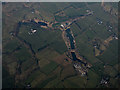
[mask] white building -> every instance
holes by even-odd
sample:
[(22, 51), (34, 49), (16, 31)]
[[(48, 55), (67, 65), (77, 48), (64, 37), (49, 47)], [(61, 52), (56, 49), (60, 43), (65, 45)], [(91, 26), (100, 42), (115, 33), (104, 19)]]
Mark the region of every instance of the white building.
[(38, 30), (35, 29), (31, 29), (31, 33), (34, 33)]
[(64, 28), (64, 25), (62, 23), (61, 26), (62, 27)]
[(38, 30), (32, 30), (32, 33), (34, 33)]

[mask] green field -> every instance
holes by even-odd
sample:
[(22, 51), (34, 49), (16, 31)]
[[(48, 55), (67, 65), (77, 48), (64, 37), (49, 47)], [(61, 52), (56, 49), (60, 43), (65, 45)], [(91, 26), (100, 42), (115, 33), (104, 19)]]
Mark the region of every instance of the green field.
[[(2, 57), (3, 61), (2, 60), (3, 70), (3, 88), (15, 88), (13, 87), (23, 88), (27, 87), (28, 84), (30, 84), (32, 88), (89, 88), (118, 87), (117, 81), (119, 77), (118, 50), (118, 40), (114, 38), (107, 44), (105, 42), (108, 38), (114, 35), (118, 36), (118, 17), (117, 12), (118, 14), (117, 7), (118, 9), (117, 3), (104, 3), (104, 7), (98, 2), (84, 2), (80, 3), (76, 2), (49, 2), (19, 3), (15, 2), (11, 3), (7, 3), (3, 3), (2, 12), (2, 28), (3, 26), (2, 35), (2, 49), (3, 53)], [(68, 54), (74, 51), (76, 52), (86, 60), (86, 62), (91, 64), (91, 68), (90, 68), (85, 76), (81, 76), (78, 69), (77, 71), (74, 66), (74, 61), (72, 61), (72, 56)], [(69, 43), (69, 38), (63, 36), (64, 32), (60, 27), (61, 24), (65, 25), (64, 27), (73, 20), (72, 24), (69, 26), (71, 30), (75, 40), (75, 50), (71, 51), (66, 45), (66, 43)], [(103, 77), (109, 77), (108, 85), (99, 85)], [(32, 20), (37, 19), (41, 22), (49, 23), (45, 28), (40, 25)], [(90, 11), (94, 13), (87, 16), (83, 16)], [(32, 30), (36, 30), (36, 33), (32, 32)], [(74, 19), (78, 19), (75, 22)]]
[[(61, 54), (61, 53), (65, 52), (66, 48), (65, 44), (61, 36), (61, 31), (59, 30), (56, 31), (50, 30), (45, 29), (31, 24), (29, 26), (29, 24), (27, 25), (22, 25), (20, 29), (20, 33), (19, 36), (32, 45), (33, 50), (36, 52), (39, 50), (37, 49), (40, 49), (44, 47), (50, 47), (57, 51), (57, 52)], [(28, 34), (28, 32), (30, 32), (31, 27), (36, 29), (37, 31), (37, 32), (31, 35)], [(60, 47), (58, 46), (61, 45)]]
[(42, 68), (41, 69), (42, 71), (48, 75), (50, 73), (55, 69), (56, 69), (58, 65), (56, 64), (58, 63), (56, 63), (52, 61), (53, 62), (51, 62)]
[(109, 64), (110, 65), (114, 65), (118, 63), (118, 50), (117, 52), (118, 48), (118, 42), (115, 40), (113, 40), (110, 44), (110, 45), (107, 50), (103, 53), (103, 55), (98, 56), (99, 59), (105, 63)]

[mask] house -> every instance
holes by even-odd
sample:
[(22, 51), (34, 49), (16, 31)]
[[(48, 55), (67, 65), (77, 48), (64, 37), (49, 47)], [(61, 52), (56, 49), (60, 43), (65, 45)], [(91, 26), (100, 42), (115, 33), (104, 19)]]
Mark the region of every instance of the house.
[(32, 33), (34, 33), (38, 30), (32, 30)]
[[(31, 29), (31, 33), (34, 33), (38, 30), (35, 29)], [(30, 34), (29, 31), (28, 33)]]
[(64, 28), (64, 26), (65, 25), (61, 24), (61, 27)]

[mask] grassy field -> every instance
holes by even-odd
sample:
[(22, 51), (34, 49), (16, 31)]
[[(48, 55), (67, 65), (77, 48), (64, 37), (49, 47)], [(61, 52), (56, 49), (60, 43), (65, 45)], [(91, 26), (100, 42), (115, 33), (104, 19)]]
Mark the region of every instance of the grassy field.
[(77, 10), (77, 9), (73, 7), (70, 7), (65, 10), (64, 11), (66, 16), (68, 16), (70, 18), (76, 17), (82, 15), (86, 14), (86, 10), (87, 8), (79, 10)]
[(52, 73), (52, 71), (56, 69), (58, 65), (58, 64), (52, 61), (50, 63), (41, 68), (42, 71), (48, 75), (48, 74)]
[[(89, 3), (88, 5), (90, 9), (92, 9), (94, 12), (95, 13), (91, 16), (85, 18), (78, 21), (74, 24), (71, 25), (71, 29), (73, 32), (73, 34), (75, 37), (77, 48), (79, 52), (79, 54), (84, 56), (87, 60), (89, 62), (93, 65), (92, 68), (94, 70), (88, 72), (88, 76), (90, 79), (88, 82), (86, 87), (96, 87), (100, 81), (102, 75), (107, 75), (111, 76), (111, 78), (115, 76), (117, 74), (116, 71), (113, 66), (117, 64), (118, 62), (118, 45), (117, 40), (114, 40), (109, 43), (109, 45), (102, 55), (95, 57), (94, 55), (92, 41), (97, 38), (102, 42), (106, 39), (111, 35), (112, 35), (112, 32), (108, 32), (108, 28), (107, 23), (109, 22), (112, 26), (114, 29), (112, 29), (114, 33), (116, 33), (116, 29), (115, 28), (117, 23), (116, 21), (117, 17), (113, 16), (113, 18), (110, 17), (112, 16), (108, 13), (105, 13), (102, 7), (101, 8), (99, 3), (93, 4), (95, 3)], [(97, 18), (99, 18), (103, 23), (99, 25), (97, 22)], [(106, 65), (106, 64), (111, 65), (107, 67), (103, 66)], [(100, 48), (102, 48), (102, 43), (101, 46)], [(93, 76), (93, 77), (91, 76), (92, 74)], [(112, 83), (112, 81), (109, 82)], [(95, 83), (97, 84), (92, 84)], [(99, 8), (96, 8), (97, 7)]]
[[(107, 65), (107, 67), (106, 65), (104, 70), (105, 74), (107, 74), (112, 77), (115, 77), (117, 75), (117, 71), (111, 66)], [(112, 72), (111, 73), (111, 71), (112, 71)]]
[(85, 88), (85, 85), (87, 81), (86, 77), (82, 77), (79, 75), (77, 76), (76, 76), (69, 78), (63, 82), (65, 83), (64, 84), (67, 89), (67, 87), (74, 88)]
[[(93, 51), (93, 47), (88, 43), (86, 42), (88, 41), (84, 42), (82, 42), (84, 41), (79, 39), (79, 38), (76, 39), (77, 45), (77, 47), (81, 56), (82, 54), (86, 59), (87, 57), (88, 62), (90, 62), (92, 64), (97, 63), (95, 62), (99, 61), (94, 55)], [(83, 38), (84, 40), (86, 39), (84, 38)], [(87, 38), (87, 37), (86, 36), (86, 38)], [(78, 40), (79, 40), (79, 41), (78, 42)]]
[(75, 71), (72, 65), (66, 65), (68, 66), (64, 67), (63, 71), (61, 73), (61, 79), (63, 79), (63, 80), (68, 77), (74, 75), (75, 75)]
[[(21, 29), (20, 27), (20, 32), (19, 36), (25, 40), (32, 45), (32, 47), (36, 53), (39, 49), (40, 49), (44, 47), (45, 46), (47, 47), (48, 46), (54, 49), (59, 53), (63, 53), (66, 49), (65, 43), (64, 42), (61, 36), (61, 31), (59, 30), (56, 31), (52, 30), (48, 30), (40, 27), (36, 27), (30, 24), (31, 25), (24, 26), (26, 25), (22, 25)], [(28, 32), (30, 32), (31, 27), (36, 29), (37, 31), (37, 32), (31, 35), (28, 34)], [(59, 46), (60, 45), (62, 46)]]
[(82, 2), (84, 3), (71, 2), (70, 3), (71, 5), (76, 8), (81, 8), (86, 7), (86, 3)]
[(33, 71), (35, 72), (33, 73), (29, 76), (25, 82), (26, 83), (31, 83), (33, 87), (39, 82), (47, 76), (39, 71), (41, 70), (35, 70), (37, 71)]
[(100, 76), (101, 76), (105, 73), (103, 72), (104, 70), (104, 63), (103, 63), (99, 61), (100, 62), (96, 62), (92, 67), (92, 69), (95, 71), (93, 72), (97, 72), (95, 73), (99, 75)]
[[(57, 2), (49, 3), (42, 2), (40, 3), (4, 3), (3, 6), (3, 26), (2, 24), (3, 29), (2, 33), (3, 33), (3, 72), (3, 88), (8, 87), (14, 87), (16, 79), (20, 80), (16, 85), (18, 87), (23, 87), (30, 83), (32, 87), (43, 88), (95, 88), (99, 84), (101, 80), (104, 75), (110, 76), (110, 87), (118, 87), (117, 83), (117, 79), (115, 77), (118, 73), (119, 69), (118, 68), (118, 40), (113, 40), (105, 47), (103, 44), (104, 40), (105, 40), (114, 33), (117, 34), (118, 30), (117, 31), (118, 23), (117, 16), (113, 15), (117, 9), (116, 3), (110, 4), (112, 3), (105, 3), (107, 8), (113, 7), (112, 14), (104, 9), (104, 7), (101, 7), (101, 3), (78, 3), (68, 2), (55, 3)], [(43, 28), (39, 25), (32, 22), (26, 23), (21, 23), (21, 26), (19, 28), (18, 38), (13, 36), (12, 35), (14, 31), (18, 29), (16, 29), (17, 25), (23, 20), (32, 20), (35, 18), (46, 21), (50, 23), (58, 22), (54, 24), (53, 23), (53, 27), (57, 27), (61, 25), (61, 21), (62, 22), (69, 20), (78, 16), (86, 14), (88, 12), (85, 10), (89, 10), (93, 11), (93, 15), (82, 18), (77, 21), (69, 26), (74, 35), (77, 48), (76, 48), (80, 55), (84, 57), (93, 66), (88, 71), (87, 76), (82, 77), (77, 73), (73, 67), (73, 62), (72, 64), (68, 61), (66, 61), (67, 55), (66, 57), (67, 48), (64, 41), (62, 37), (62, 31), (59, 29)], [(105, 51), (102, 54), (97, 56), (94, 55), (94, 48), (93, 44), (95, 40), (100, 44), (100, 48), (96, 47), (95, 51), (99, 53), (101, 49)], [(36, 33), (28, 34), (31, 32), (31, 28), (37, 30)], [(21, 73), (19, 76), (17, 73), (19, 67), (21, 69)], [(108, 26), (113, 26), (110, 33)], [(100, 25), (98, 22), (99, 20), (103, 22)], [(38, 64), (36, 64), (36, 59), (38, 60)]]
[(89, 88), (95, 88), (96, 86), (97, 85), (98, 85), (100, 81), (100, 77), (94, 72), (95, 71), (89, 70), (88, 75), (88, 81), (86, 87)]
[(13, 75), (10, 75), (6, 68), (4, 67), (2, 67), (3, 72), (2, 73), (2, 87), (10, 88), (14, 87), (15, 83), (15, 79)]
[[(56, 51), (55, 50), (50, 48), (51, 47), (48, 47), (44, 49), (37, 53), (36, 55), (40, 60), (43, 59), (52, 60), (56, 57), (61, 55)], [(52, 53), (51, 54), (51, 52), (52, 52)], [(46, 56), (47, 56), (47, 57), (46, 58)]]
[(36, 65), (36, 61), (32, 58), (31, 58), (27, 59), (27, 60), (23, 62), (21, 67), (23, 67), (21, 69), (23, 72), (30, 69), (31, 67)]
[(51, 76), (53, 77), (48, 78), (41, 83), (39, 85), (38, 83), (36, 87), (39, 88), (43, 88), (51, 81), (55, 79), (56, 79), (56, 75)]
[(113, 40), (113, 42), (112, 40), (108, 48), (103, 54), (103, 55), (98, 56), (98, 57), (101, 61), (110, 65), (114, 65), (118, 63), (118, 44), (117, 40)]
[(60, 16), (56, 15), (55, 18), (55, 20), (59, 22), (63, 22), (69, 20), (69, 18), (67, 17)]
[(16, 40), (15, 38), (11, 40), (4, 45), (3, 46), (3, 53), (11, 53), (17, 48), (21, 45), (20, 44), (17, 40), (17, 38)]
[[(21, 61), (25, 61), (30, 59), (31, 58), (31, 54), (28, 52), (27, 48), (23, 47), (20, 47), (22, 48), (18, 51), (20, 52), (15, 52), (15, 54), (14, 54), (17, 59)], [(23, 56), (24, 56), (24, 57), (23, 58)]]

